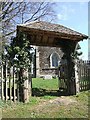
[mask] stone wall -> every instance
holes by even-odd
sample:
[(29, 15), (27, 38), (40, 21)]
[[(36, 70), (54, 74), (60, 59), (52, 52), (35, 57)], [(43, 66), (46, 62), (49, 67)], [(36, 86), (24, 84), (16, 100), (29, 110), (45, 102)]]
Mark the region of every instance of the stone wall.
[[(39, 46), (37, 49), (36, 55), (37, 53), (38, 55), (38, 57), (36, 57), (37, 61), (36, 59), (37, 65), (35, 66), (38, 66), (39, 73), (38, 71), (36, 72), (37, 74), (37, 76), (52, 75), (52, 76), (57, 74), (57, 69), (55, 68), (51, 68), (50, 57), (52, 53), (57, 53), (60, 59), (62, 59), (60, 58), (64, 55), (63, 54), (60, 48), (52, 47), (43, 47)], [(37, 70), (37, 68), (35, 69)]]

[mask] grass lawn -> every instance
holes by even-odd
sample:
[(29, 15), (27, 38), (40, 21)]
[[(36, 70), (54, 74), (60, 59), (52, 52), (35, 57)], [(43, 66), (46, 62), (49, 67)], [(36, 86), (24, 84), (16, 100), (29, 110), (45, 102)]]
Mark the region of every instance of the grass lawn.
[(58, 96), (58, 81), (57, 79), (47, 80), (39, 79), (33, 79), (32, 85), (33, 89), (33, 95), (34, 96), (30, 97), (29, 103), (22, 103), (18, 102), (14, 103), (9, 101), (7, 103), (0, 101), (0, 106), (2, 109), (2, 117), (5, 118), (55, 118), (88, 118), (88, 107), (90, 107), (90, 103), (88, 102), (90, 95), (90, 91), (81, 92), (76, 95), (72, 96)]

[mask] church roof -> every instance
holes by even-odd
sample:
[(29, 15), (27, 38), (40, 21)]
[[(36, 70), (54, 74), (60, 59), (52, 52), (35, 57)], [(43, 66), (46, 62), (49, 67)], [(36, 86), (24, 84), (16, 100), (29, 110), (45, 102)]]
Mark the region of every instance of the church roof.
[(87, 35), (81, 33), (71, 29), (62, 25), (56, 24), (51, 23), (43, 21), (38, 21), (34, 22), (31, 22), (24, 24), (17, 25), (19, 26), (17, 27), (23, 31), (28, 31), (29, 33), (29, 30), (41, 31), (45, 32), (45, 31), (55, 35), (61, 36), (61, 38), (69, 39), (79, 41), (85, 39), (89, 38), (88, 37)]

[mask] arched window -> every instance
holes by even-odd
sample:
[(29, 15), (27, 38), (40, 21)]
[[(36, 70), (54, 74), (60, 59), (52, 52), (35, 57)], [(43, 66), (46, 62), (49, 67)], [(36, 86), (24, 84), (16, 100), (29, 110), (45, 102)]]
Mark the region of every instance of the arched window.
[(58, 67), (58, 66), (60, 59), (58, 54), (57, 53), (53, 53), (52, 55), (51, 53), (50, 59), (51, 67)]

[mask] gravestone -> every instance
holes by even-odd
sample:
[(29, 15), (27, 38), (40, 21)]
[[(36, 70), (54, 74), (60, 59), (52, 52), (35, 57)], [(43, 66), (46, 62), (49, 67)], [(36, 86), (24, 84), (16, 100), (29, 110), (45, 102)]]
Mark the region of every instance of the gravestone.
[(45, 74), (44, 79), (52, 79), (52, 75), (46, 75)]

